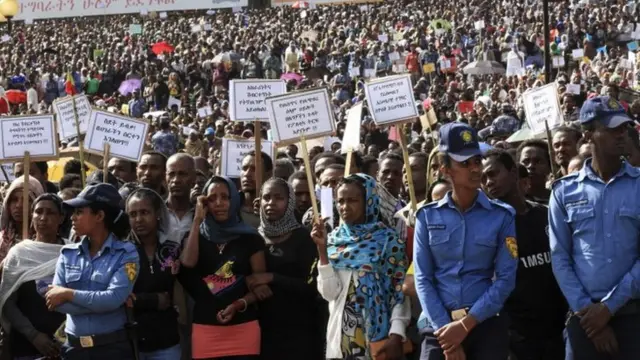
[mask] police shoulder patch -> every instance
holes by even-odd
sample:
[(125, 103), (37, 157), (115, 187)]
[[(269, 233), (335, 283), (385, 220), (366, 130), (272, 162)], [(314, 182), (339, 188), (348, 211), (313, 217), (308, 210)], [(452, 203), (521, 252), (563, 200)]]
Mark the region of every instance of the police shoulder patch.
[(507, 237), (505, 241), (506, 243), (507, 248), (510, 254), (514, 259), (518, 257), (518, 249), (517, 242), (515, 237)]
[(130, 282), (133, 282), (135, 280), (137, 273), (137, 264), (132, 262), (125, 264), (125, 270), (128, 278)]

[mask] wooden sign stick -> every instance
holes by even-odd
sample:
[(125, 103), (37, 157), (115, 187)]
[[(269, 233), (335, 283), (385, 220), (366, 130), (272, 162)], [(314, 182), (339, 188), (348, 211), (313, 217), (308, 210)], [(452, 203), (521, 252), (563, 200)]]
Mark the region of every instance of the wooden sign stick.
[(86, 174), (85, 170), (84, 151), (84, 141), (83, 141), (80, 133), (80, 129), (78, 116), (76, 108), (75, 96), (72, 96), (72, 106), (74, 115), (76, 131), (78, 140), (79, 152), (79, 159), (81, 163), (81, 182), (83, 189), (86, 185)]
[(305, 168), (310, 194), (313, 212), (313, 224), (320, 219), (319, 212), (316, 195), (314, 185), (314, 178), (312, 174), (307, 146), (305, 137), (303, 135), (300, 140)]
[(109, 172), (108, 168), (108, 164), (110, 156), (110, 144), (107, 142), (104, 143), (103, 158), (103, 183), (108, 183), (108, 176)]
[(22, 240), (28, 239), (29, 235), (29, 227), (30, 223), (29, 218), (30, 212), (29, 189), (30, 181), (29, 183), (30, 175), (30, 154), (28, 151), (24, 153), (23, 172), (24, 172), (23, 176), (22, 203), (23, 207), (22, 220)]
[(405, 123), (400, 126), (400, 134), (399, 138), (404, 160), (407, 178), (408, 179), (410, 200), (412, 212), (415, 214), (417, 208), (417, 204), (413, 182), (411, 168), (409, 162), (409, 157), (407, 145), (406, 140)]
[(346, 178), (347, 177), (351, 174), (351, 168), (353, 153), (353, 149), (351, 148), (349, 148), (347, 152), (346, 160), (344, 177)]
[(548, 144), (549, 144), (548, 148), (551, 166), (552, 176), (556, 177), (557, 171), (558, 173), (557, 165), (555, 162), (555, 153), (552, 144), (552, 135), (547, 120), (545, 120), (545, 128), (547, 136)]
[(254, 128), (255, 150), (255, 170), (256, 192), (256, 198), (260, 198), (262, 183), (263, 182), (262, 175), (262, 163), (261, 138), (261, 122), (256, 119), (254, 122)]

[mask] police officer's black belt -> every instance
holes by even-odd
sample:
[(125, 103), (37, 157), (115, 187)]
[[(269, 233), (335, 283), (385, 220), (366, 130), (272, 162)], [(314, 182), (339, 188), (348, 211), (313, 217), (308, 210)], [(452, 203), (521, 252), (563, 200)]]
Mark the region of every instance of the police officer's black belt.
[(72, 347), (76, 347), (89, 348), (100, 346), (107, 345), (115, 343), (128, 341), (128, 335), (126, 330), (122, 329), (111, 333), (89, 336), (84, 336), (78, 337), (68, 334), (67, 333), (67, 338), (69, 343)]

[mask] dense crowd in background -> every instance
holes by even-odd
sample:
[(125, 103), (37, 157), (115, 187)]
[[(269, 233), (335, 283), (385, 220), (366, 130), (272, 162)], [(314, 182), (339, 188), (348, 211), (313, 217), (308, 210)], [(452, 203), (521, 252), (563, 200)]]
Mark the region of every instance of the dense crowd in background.
[[(542, 1), (471, 1), (420, 0), (325, 6), (305, 3), (300, 7), (172, 12), (165, 18), (156, 13), (17, 22), (0, 45), (0, 116), (52, 113), (52, 102), (69, 95), (86, 94), (93, 107), (151, 122), (145, 152), (137, 163), (115, 158), (106, 159), (82, 182), (83, 165), (77, 159), (66, 162), (61, 178), (51, 179), (47, 162), (33, 162), (25, 179), (23, 163), (14, 164), (15, 179), (4, 187), (0, 228), (2, 357), (6, 359), (134, 359), (216, 359), (388, 359), (506, 359), (505, 348), (513, 360), (565, 359), (565, 316), (568, 310), (587, 318), (582, 325), (599, 354), (640, 354), (607, 325), (598, 309), (578, 310), (550, 269), (548, 204), (555, 202), (551, 188), (564, 176), (580, 176), (596, 153), (582, 112), (584, 102), (606, 100), (594, 111), (624, 113), (638, 125), (640, 110), (638, 63), (629, 45), (640, 32), (640, 8), (635, 2), (567, 0), (550, 3), (550, 34), (543, 34)], [(502, 324), (494, 318), (470, 325), (462, 317), (437, 328), (431, 303), (424, 300), (425, 264), (417, 264), (415, 287), (412, 260), (424, 255), (423, 235), (447, 226), (433, 221), (434, 207), (445, 207), (461, 176), (446, 151), (455, 155), (453, 133), (482, 149), (484, 160), (460, 160), (483, 189), (482, 205), (516, 221), (506, 245), (516, 246), (517, 272), (500, 315), (511, 320), (508, 340), (495, 335)], [(243, 158), (240, 179), (219, 177), (222, 137), (271, 138), (265, 122), (257, 135), (253, 123), (233, 122), (229, 115), (229, 81), (235, 79), (284, 79), (288, 91), (328, 87), (338, 129), (335, 135), (309, 144), (310, 180), (298, 144), (277, 148), (275, 159), (263, 153), (258, 167), (254, 151)], [(427, 124), (416, 119), (402, 130), (376, 126), (365, 104), (361, 121), (361, 143), (348, 170), (340, 147), (349, 108), (365, 98), (363, 84), (370, 79), (410, 73), (416, 105), (422, 115), (433, 108), (437, 121)], [(544, 38), (548, 35), (554, 64), (550, 80), (556, 83), (564, 122), (549, 139), (528, 129), (522, 94), (544, 84)], [(333, 216), (317, 221), (313, 212), (310, 187), (333, 189)], [(630, 166), (640, 166), (640, 140), (636, 126), (625, 126), (621, 152)], [(472, 76), (464, 68), (478, 61), (495, 61), (490, 69)], [(24, 179), (29, 181), (30, 219), (22, 219)], [(572, 211), (567, 222), (574, 225), (597, 215)], [(410, 203), (407, 168), (412, 174), (418, 216)], [(78, 147), (78, 138), (62, 139), (60, 149)], [(408, 139), (408, 158), (403, 157), (399, 136)], [(440, 237), (427, 242), (432, 249), (448, 240)], [(23, 221), (30, 221), (28, 240), (21, 233)], [(494, 273), (494, 268), (484, 263), (478, 273)], [(197, 110), (209, 106), (213, 114), (202, 117)], [(385, 265), (371, 271), (371, 264), (381, 259)], [(574, 49), (583, 49), (584, 57), (573, 58)], [(132, 34), (131, 25), (141, 25), (141, 33)], [(257, 170), (264, 183), (256, 186)], [(476, 307), (459, 309), (467, 315)], [(484, 302), (500, 302), (497, 296)]]

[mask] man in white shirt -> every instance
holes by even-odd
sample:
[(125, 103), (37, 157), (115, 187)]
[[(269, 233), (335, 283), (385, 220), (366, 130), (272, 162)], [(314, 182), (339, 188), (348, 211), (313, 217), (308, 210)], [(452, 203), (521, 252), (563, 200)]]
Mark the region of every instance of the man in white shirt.
[(27, 107), (29, 111), (37, 112), (39, 103), (38, 99), (38, 95), (37, 91), (32, 83), (28, 81), (24, 84), (28, 90), (27, 91)]

